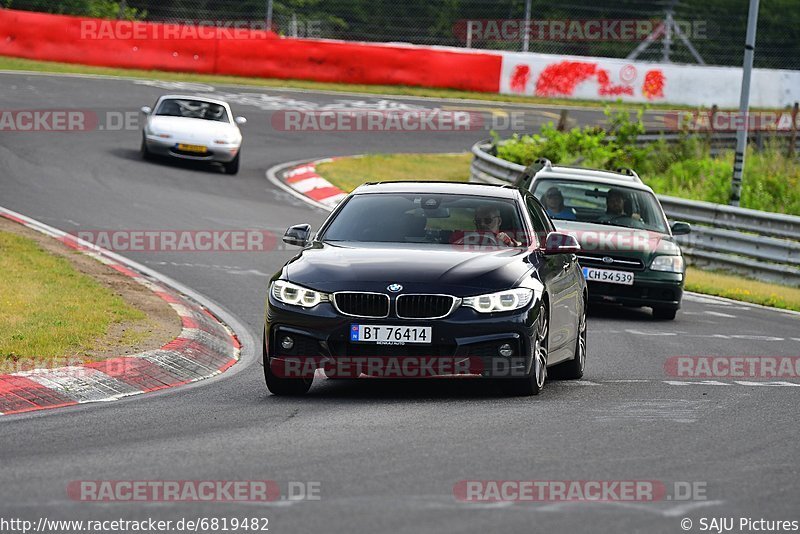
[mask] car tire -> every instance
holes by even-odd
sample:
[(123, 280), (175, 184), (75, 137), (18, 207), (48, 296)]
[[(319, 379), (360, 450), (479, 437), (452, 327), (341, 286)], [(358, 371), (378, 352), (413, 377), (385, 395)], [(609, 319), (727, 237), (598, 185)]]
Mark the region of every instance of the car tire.
[(145, 139), (143, 136), (142, 139), (140, 149), (140, 154), (142, 158), (142, 159), (147, 161), (152, 159), (152, 155), (148, 149), (146, 143)]
[(306, 394), (309, 390), (313, 382), (314, 376), (313, 374), (308, 377), (302, 378), (290, 378), (280, 377), (274, 374), (271, 368), (269, 358), (266, 352), (266, 338), (263, 349), (265, 382), (268, 389), (273, 395), (280, 396), (300, 396)]
[(235, 175), (238, 173), (240, 164), (240, 158), (241, 150), (231, 162), (223, 164), (226, 173), (230, 175)]
[(678, 311), (677, 308), (663, 308), (657, 307), (653, 309), (653, 318), (659, 320), (674, 320)]
[(266, 385), (268, 389), (273, 395), (280, 396), (302, 396), (308, 392), (313, 382), (313, 375), (307, 378), (285, 378), (276, 376), (272, 371), (269, 362), (265, 362), (264, 368)]
[(533, 350), (533, 359), (531, 367), (531, 372), (526, 377), (520, 378), (507, 379), (506, 389), (508, 393), (514, 396), (531, 396), (538, 395), (543, 388), (547, 377), (547, 359), (549, 347), (549, 314), (545, 302), (541, 307), (537, 321), (536, 334)]
[(572, 380), (577, 380), (582, 378), (585, 370), (587, 329), (586, 324), (586, 303), (584, 302), (582, 314), (579, 321), (578, 328), (578, 334), (575, 351), (573, 359), (557, 365), (550, 370), (550, 376), (557, 379)]

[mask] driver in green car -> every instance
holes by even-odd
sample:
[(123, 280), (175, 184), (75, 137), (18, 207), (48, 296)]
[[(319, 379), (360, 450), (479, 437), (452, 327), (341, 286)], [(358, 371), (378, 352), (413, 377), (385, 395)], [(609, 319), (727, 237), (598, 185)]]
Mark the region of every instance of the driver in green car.
[(609, 222), (619, 218), (628, 217), (637, 220), (641, 220), (641, 217), (639, 213), (634, 213), (630, 214), (625, 213), (625, 194), (620, 190), (612, 187), (607, 193), (606, 199), (607, 207), (606, 214), (600, 218), (600, 221)]

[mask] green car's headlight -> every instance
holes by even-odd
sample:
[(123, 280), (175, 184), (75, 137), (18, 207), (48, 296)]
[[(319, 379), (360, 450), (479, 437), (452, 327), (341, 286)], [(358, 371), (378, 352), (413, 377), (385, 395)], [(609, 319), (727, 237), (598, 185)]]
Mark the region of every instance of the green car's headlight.
[(663, 255), (657, 256), (652, 260), (650, 267), (651, 270), (656, 271), (683, 273), (684, 271), (684, 260), (682, 256)]
[(464, 298), (461, 305), (472, 308), (481, 313), (489, 313), (511, 311), (523, 308), (530, 303), (534, 294), (534, 290), (527, 288), (517, 288), (515, 289)]
[(297, 285), (287, 281), (278, 280), (272, 283), (271, 292), (272, 296), (277, 300), (286, 304), (300, 306), (306, 308), (311, 308), (322, 302), (327, 302), (331, 299), (328, 294), (320, 292)]

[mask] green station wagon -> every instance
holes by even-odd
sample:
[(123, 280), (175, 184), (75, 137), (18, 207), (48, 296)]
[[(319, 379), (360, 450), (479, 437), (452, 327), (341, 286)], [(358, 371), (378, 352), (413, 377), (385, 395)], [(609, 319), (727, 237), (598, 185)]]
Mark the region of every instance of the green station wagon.
[(555, 166), (545, 159), (539, 159), (524, 171), (517, 184), (528, 188), (542, 202), (558, 231), (575, 235), (582, 246), (577, 258), (588, 286), (590, 301), (637, 307), (652, 307), (654, 319), (673, 320), (681, 304), (685, 274), (685, 262), (680, 248), (672, 236), (690, 233), (690, 225), (684, 222), (674, 222), (671, 227), (657, 198), (651, 189), (643, 183), (635, 172), (629, 169), (621, 169), (617, 172), (568, 166)]

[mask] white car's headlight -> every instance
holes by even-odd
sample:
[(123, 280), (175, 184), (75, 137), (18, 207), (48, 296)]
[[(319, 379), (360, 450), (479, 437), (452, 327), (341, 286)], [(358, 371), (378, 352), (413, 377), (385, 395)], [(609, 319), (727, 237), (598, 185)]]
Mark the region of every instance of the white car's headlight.
[(278, 280), (272, 283), (271, 293), (275, 299), (286, 304), (300, 306), (306, 308), (311, 308), (322, 302), (328, 302), (330, 299), (328, 294), (305, 288), (287, 281)]
[(515, 289), (464, 298), (461, 305), (472, 308), (481, 313), (487, 313), (511, 311), (525, 307), (530, 303), (534, 294), (534, 290), (527, 288), (517, 288)]
[(656, 257), (651, 261), (650, 269), (654, 271), (659, 271), (680, 273), (684, 273), (684, 260), (682, 256), (661, 255)]

